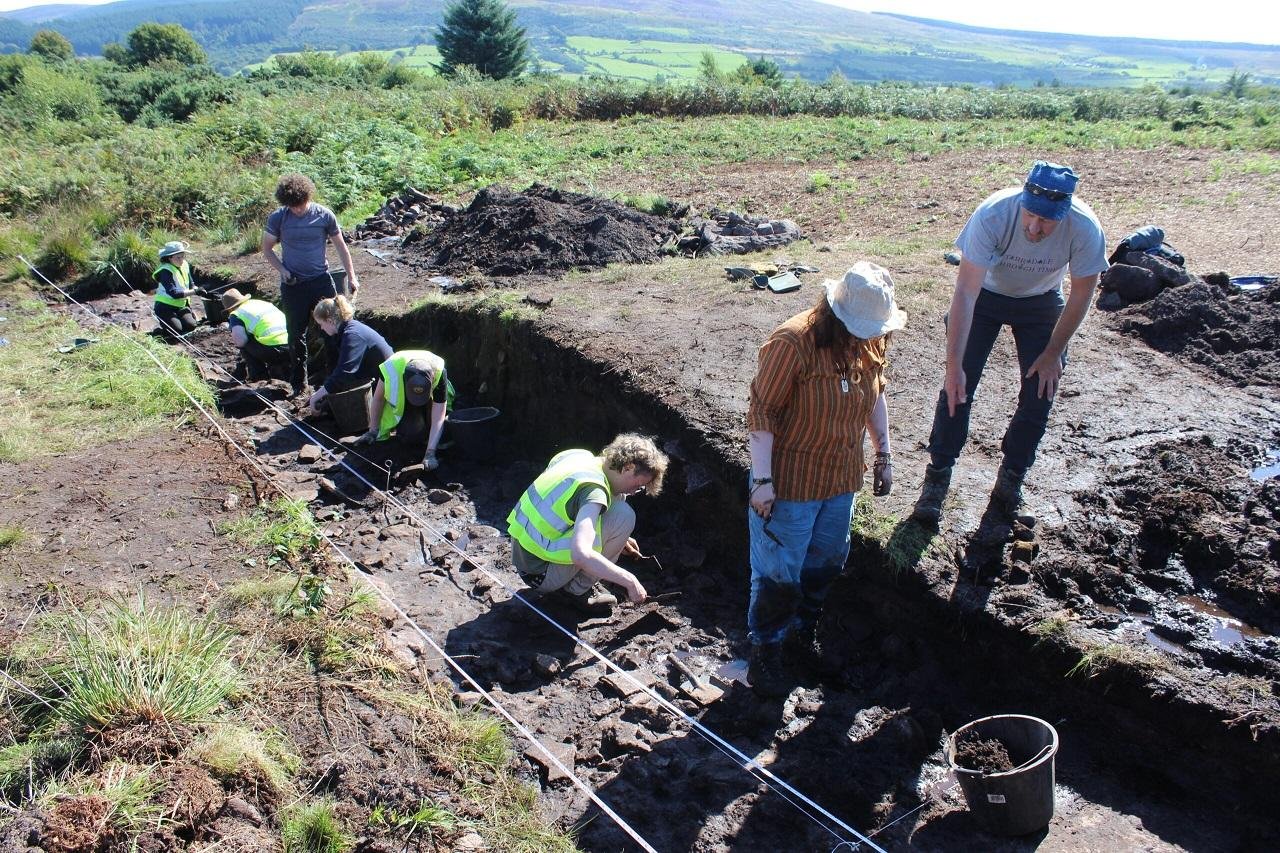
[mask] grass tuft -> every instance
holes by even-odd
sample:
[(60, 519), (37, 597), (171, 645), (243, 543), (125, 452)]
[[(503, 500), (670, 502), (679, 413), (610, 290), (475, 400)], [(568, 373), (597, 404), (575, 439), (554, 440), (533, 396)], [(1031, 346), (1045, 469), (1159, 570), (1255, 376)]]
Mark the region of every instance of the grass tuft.
[(220, 532), (245, 545), (256, 548), (269, 547), (272, 553), (267, 562), (269, 566), (274, 565), (282, 559), (295, 559), (305, 553), (315, 550), (320, 544), (320, 529), (311, 515), (306, 502), (300, 499), (280, 498), (271, 503), (257, 508), (250, 515), (221, 526)]
[(149, 608), (141, 598), (134, 606), (112, 601), (96, 617), (79, 610), (50, 618), (58, 638), (53, 657), (39, 664), (40, 680), (33, 685), (53, 710), (53, 720), (69, 725), (73, 731), (90, 733), (140, 721), (167, 724), (191, 722), (206, 718), (236, 686), (236, 674), (228, 659), (229, 632), (207, 619), (196, 619), (179, 610)]
[(284, 814), (281, 833), (284, 853), (343, 853), (350, 848), (352, 841), (343, 828), (337, 816), (335, 806), (331, 800), (327, 799), (294, 807)]
[(13, 548), (23, 543), (28, 537), (26, 532), (21, 526), (6, 526), (0, 528), (0, 549), (4, 549)]
[(291, 788), (290, 778), (300, 769), (301, 760), (283, 735), (275, 731), (260, 732), (244, 726), (231, 723), (217, 726), (191, 746), (190, 754), (219, 778), (261, 780), (278, 793)]
[(111, 762), (92, 775), (77, 775), (65, 781), (53, 780), (43, 792), (39, 800), (45, 809), (56, 808), (56, 803), (75, 797), (95, 797), (106, 801), (105, 813), (99, 819), (99, 831), (107, 825), (133, 834), (162, 823), (162, 809), (151, 799), (160, 791), (161, 785), (152, 775), (153, 768), (146, 766), (135, 766), (120, 762)]
[(1085, 651), (1081, 658), (1064, 676), (1069, 677), (1079, 677), (1091, 678), (1111, 669), (1128, 667), (1150, 672), (1168, 668), (1167, 662), (1155, 651), (1119, 643), (1109, 643), (1095, 646)]

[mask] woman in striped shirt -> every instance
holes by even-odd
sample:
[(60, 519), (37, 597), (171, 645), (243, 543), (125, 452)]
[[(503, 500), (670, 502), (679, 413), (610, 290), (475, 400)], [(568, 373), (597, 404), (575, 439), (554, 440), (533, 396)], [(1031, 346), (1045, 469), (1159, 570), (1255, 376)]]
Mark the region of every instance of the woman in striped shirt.
[(794, 316), (775, 329), (759, 351), (758, 371), (751, 387), (748, 422), (752, 466), (749, 523), (752, 576), (748, 626), (752, 646), (749, 678), (756, 693), (776, 697), (789, 691), (782, 659), (782, 641), (819, 675), (831, 674), (817, 638), (817, 626), (827, 591), (847, 560), (855, 494), (862, 488), (864, 471), (863, 436), (869, 431), (876, 453), (873, 468), (875, 495), (888, 494), (892, 483), (887, 407), (883, 393), (889, 333), (903, 327), (906, 315), (895, 304), (892, 279), (885, 268), (860, 260), (839, 281), (825, 281), (825, 291), (813, 308)]

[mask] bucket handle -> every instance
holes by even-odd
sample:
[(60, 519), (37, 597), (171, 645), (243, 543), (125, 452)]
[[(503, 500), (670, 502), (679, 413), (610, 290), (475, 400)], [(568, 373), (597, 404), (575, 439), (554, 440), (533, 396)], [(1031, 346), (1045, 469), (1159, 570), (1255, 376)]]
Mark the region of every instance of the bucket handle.
[(1019, 766), (1007, 772), (1016, 772), (1024, 769), (1038, 762), (1054, 747), (1053, 743), (1047, 744), (1031, 758)]
[(995, 773), (988, 773), (984, 771), (963, 767), (956, 764), (953, 758), (951, 762), (953, 771), (974, 776), (983, 777), (1013, 773), (1018, 772), (1038, 762), (1044, 757), (1046, 753), (1053, 749), (1054, 744), (1050, 743), (1041, 748), (1038, 752), (1025, 762), (1017, 767)]

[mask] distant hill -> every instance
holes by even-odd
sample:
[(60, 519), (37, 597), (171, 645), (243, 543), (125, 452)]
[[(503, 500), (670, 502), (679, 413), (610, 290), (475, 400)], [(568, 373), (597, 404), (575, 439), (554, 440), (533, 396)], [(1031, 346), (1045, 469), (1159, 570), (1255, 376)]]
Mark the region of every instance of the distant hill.
[[(923, 84), (1116, 86), (1171, 85), (1214, 86), (1235, 70), (1249, 73), (1255, 82), (1280, 85), (1280, 46), (1063, 35), (988, 29), (890, 14), (858, 12), (807, 0), (594, 0), (514, 0), (513, 5), (545, 68), (569, 74), (605, 73), (639, 79), (690, 74), (690, 56), (712, 49), (725, 68), (748, 58), (769, 57), (791, 75), (819, 81), (837, 72), (856, 82), (895, 80)], [(61, 31), (81, 54), (94, 55), (144, 21), (177, 22), (191, 31), (220, 70), (231, 73), (276, 54), (310, 48), (342, 52), (404, 49), (433, 44), (444, 6), (442, 0), (208, 0), (123, 0), (103, 6), (45, 6), (0, 16), (0, 50), (23, 50), (36, 30), (45, 27)]]

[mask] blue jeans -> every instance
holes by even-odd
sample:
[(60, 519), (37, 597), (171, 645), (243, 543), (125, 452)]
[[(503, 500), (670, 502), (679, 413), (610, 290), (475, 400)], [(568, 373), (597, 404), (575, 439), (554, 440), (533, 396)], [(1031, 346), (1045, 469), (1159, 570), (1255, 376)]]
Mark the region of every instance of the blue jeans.
[[(1001, 445), (1005, 467), (1024, 472), (1034, 463), (1037, 449), (1047, 427), (1053, 398), (1038, 396), (1039, 377), (1026, 378), (1026, 373), (1045, 349), (1064, 306), (1061, 291), (1023, 298), (1008, 297), (983, 289), (976, 300), (972, 322), (962, 363), (966, 378), (966, 403), (957, 404), (954, 417), (949, 414), (945, 390), (939, 394), (928, 448), (934, 468), (950, 468), (956, 461), (967, 439), (971, 407), (987, 360), (1002, 326), (1009, 325), (1013, 332), (1022, 379), (1017, 408), (1005, 432)], [(1061, 361), (1065, 369), (1067, 360), (1065, 349)]]
[(855, 495), (848, 491), (823, 500), (803, 501), (776, 500), (770, 519), (762, 519), (754, 510), (748, 509), (751, 573), (751, 590), (748, 618), (749, 639), (754, 644), (778, 643), (797, 625), (812, 626), (817, 623), (829, 588), (844, 566), (850, 547), (850, 534)]

